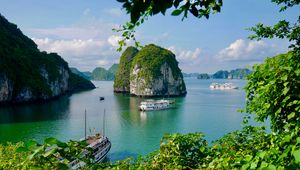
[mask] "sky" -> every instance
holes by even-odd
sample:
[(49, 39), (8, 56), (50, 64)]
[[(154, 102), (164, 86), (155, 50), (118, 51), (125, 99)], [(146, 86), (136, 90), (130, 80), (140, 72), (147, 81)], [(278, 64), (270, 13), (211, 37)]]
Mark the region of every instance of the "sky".
[[(289, 43), (288, 40), (276, 39), (271, 40), (265, 39), (258, 41), (251, 41), (247, 37), (254, 34), (246, 29), (258, 23), (263, 23), (269, 25), (276, 24), (279, 20), (286, 19), (290, 21), (296, 21), (300, 11), (299, 7), (295, 7), (290, 9), (285, 12), (279, 13), (280, 7), (269, 0), (224, 0), (224, 4), (220, 13), (212, 15), (208, 20), (204, 18), (200, 19), (190, 16), (182, 22), (180, 17), (174, 17), (169, 14), (173, 11), (168, 11), (165, 17), (161, 14), (151, 17), (138, 28), (136, 34), (136, 38), (143, 45), (153, 43), (170, 50), (175, 54), (179, 63), (179, 67), (186, 73), (198, 72), (199, 73), (213, 73), (219, 70), (229, 70), (239, 68), (250, 68), (251, 65), (262, 62), (265, 58), (287, 52)], [(17, 0), (0, 0), (0, 13), (10, 21), (18, 25), (24, 34), (33, 39), (41, 51), (55, 52), (62, 56), (69, 64), (69, 66), (77, 68), (82, 71), (91, 71), (96, 67), (100, 67), (109, 68), (113, 63), (118, 63), (121, 53), (116, 51), (120, 38), (120, 34), (112, 31), (112, 28), (116, 28), (129, 20), (129, 16), (123, 8), (120, 3), (115, 0)]]

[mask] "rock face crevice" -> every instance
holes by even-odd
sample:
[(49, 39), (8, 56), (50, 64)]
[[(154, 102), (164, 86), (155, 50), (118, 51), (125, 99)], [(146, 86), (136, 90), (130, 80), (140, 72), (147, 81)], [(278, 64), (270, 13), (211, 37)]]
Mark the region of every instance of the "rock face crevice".
[(0, 102), (4, 102), (8, 101), (12, 99), (13, 85), (12, 81), (8, 79), (6, 75), (4, 74), (0, 74)]
[(115, 89), (115, 91), (126, 93), (136, 96), (156, 97), (157, 96), (183, 96), (187, 93), (183, 77), (181, 71), (178, 66), (178, 62), (177, 62), (174, 54), (168, 50), (162, 48), (152, 44), (146, 46), (139, 52), (135, 56), (131, 57), (134, 59), (130, 63), (129, 79), (123, 84), (127, 84), (130, 86), (122, 89)]

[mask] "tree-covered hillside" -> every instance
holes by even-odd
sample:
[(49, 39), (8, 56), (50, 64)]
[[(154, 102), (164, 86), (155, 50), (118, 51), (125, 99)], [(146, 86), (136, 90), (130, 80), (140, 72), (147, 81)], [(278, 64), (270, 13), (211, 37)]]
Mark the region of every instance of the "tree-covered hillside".
[(114, 74), (104, 68), (100, 67), (95, 68), (92, 72), (92, 80), (98, 80), (96, 81), (103, 80), (107, 80), (109, 81), (114, 80), (115, 77)]
[(1, 88), (5, 90), (0, 95), (2, 102), (17, 102), (46, 99), (62, 94), (68, 90), (68, 79), (73, 76), (69, 74), (69, 70), (68, 63), (55, 53), (40, 52), (37, 47), (37, 46), (31, 39), (24, 35), (16, 25), (11, 23), (0, 14), (0, 83)]

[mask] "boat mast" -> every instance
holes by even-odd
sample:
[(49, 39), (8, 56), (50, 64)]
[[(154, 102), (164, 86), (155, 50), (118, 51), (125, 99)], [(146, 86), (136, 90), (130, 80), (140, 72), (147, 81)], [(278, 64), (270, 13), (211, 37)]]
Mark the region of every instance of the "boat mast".
[(105, 135), (105, 110), (104, 108), (103, 121), (103, 129), (102, 127), (103, 132), (102, 133), (104, 137)]
[(86, 139), (86, 108), (85, 110), (85, 141)]

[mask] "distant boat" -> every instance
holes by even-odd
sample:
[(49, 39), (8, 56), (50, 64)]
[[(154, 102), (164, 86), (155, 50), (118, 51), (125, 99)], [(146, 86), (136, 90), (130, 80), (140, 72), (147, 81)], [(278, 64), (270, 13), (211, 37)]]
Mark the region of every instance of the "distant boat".
[(236, 86), (231, 83), (227, 83), (221, 84), (217, 83), (213, 83), (209, 86), (210, 88), (210, 89), (225, 90), (238, 89), (238, 86)]
[(101, 101), (105, 99), (104, 97), (99, 97), (100, 102)]
[(139, 108), (142, 111), (148, 111), (159, 110), (168, 109), (174, 106), (175, 102), (175, 100), (170, 100), (163, 99), (159, 100), (146, 100), (141, 102)]

